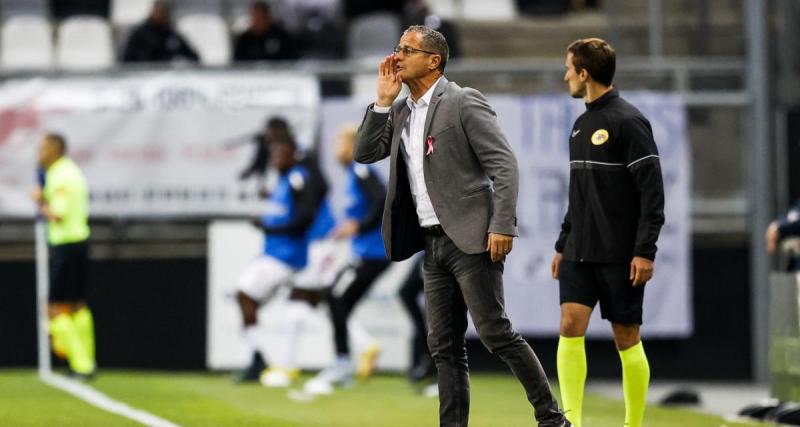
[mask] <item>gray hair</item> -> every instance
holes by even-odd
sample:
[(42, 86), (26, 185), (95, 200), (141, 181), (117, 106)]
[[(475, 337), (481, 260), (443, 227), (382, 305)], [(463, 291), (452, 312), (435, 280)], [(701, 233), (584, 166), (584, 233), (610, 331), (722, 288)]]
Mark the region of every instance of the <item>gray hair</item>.
[(438, 68), (441, 73), (443, 73), (449, 58), (449, 47), (445, 38), (440, 32), (423, 25), (414, 25), (407, 28), (403, 33), (405, 35), (406, 33), (413, 32), (420, 34), (422, 37), (422, 47), (426, 50), (434, 52), (440, 56), (441, 60)]

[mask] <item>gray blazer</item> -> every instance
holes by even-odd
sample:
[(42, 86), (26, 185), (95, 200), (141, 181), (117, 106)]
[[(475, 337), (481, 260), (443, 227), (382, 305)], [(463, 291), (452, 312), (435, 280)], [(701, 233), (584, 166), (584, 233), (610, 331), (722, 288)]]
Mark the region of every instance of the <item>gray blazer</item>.
[[(516, 207), (518, 192), (518, 168), (516, 157), (496, 121), (496, 115), (480, 92), (471, 88), (463, 88), (443, 77), (437, 85), (427, 112), (424, 135), (434, 137), (434, 152), (424, 157), (423, 168), (427, 190), (435, 212), (445, 232), (459, 249), (468, 254), (486, 252), (488, 232), (517, 236)], [(359, 128), (354, 153), (355, 161), (362, 163), (372, 163), (390, 156), (390, 174), (383, 216), (382, 234), (387, 254), (392, 261), (404, 260), (424, 248), (424, 241), (410, 188), (401, 135), (404, 125), (411, 113), (404, 97), (394, 103), (389, 113), (375, 113), (370, 105)]]

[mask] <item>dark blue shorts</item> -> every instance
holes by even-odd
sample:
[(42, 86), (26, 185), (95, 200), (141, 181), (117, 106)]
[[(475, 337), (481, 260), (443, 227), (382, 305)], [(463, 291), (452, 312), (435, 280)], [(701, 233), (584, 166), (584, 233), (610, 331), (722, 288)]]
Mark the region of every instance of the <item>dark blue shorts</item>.
[(88, 242), (81, 242), (49, 246), (49, 275), (50, 283), (49, 302), (77, 302), (86, 300), (86, 287), (89, 258), (88, 253)]

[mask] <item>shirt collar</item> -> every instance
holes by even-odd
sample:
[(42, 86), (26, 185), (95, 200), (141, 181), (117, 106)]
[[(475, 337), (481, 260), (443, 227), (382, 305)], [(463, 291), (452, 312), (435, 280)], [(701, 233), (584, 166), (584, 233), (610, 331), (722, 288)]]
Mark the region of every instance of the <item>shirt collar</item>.
[(619, 93), (615, 85), (607, 92), (597, 99), (590, 103), (585, 103), (587, 110), (595, 110), (601, 108), (607, 104), (613, 99), (619, 97)]
[(442, 78), (442, 76), (440, 76), (422, 97), (418, 100), (416, 104), (415, 104), (410, 95), (407, 99), (407, 104), (411, 109), (418, 107), (425, 106), (429, 105), (432, 97), (435, 90)]

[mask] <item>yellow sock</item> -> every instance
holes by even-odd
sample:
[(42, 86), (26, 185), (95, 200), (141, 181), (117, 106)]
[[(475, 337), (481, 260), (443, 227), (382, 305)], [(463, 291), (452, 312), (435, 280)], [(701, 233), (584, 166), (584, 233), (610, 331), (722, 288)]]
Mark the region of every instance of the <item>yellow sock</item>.
[(56, 356), (61, 359), (66, 359), (68, 354), (68, 350), (62, 330), (63, 329), (60, 324), (53, 319), (49, 321), (48, 328), (49, 333), (51, 337), (52, 349)]
[(642, 343), (639, 343), (625, 350), (619, 352), (622, 364), (623, 378), (623, 386), (625, 406), (625, 426), (632, 427), (641, 427), (643, 423), (650, 373), (649, 364)]
[(87, 374), (93, 371), (94, 365), (92, 361), (88, 358), (85, 347), (81, 341), (78, 330), (71, 314), (66, 313), (62, 313), (51, 320), (51, 328), (56, 331), (63, 343), (66, 349), (67, 359), (69, 365), (72, 370), (78, 373)]
[(95, 349), (94, 330), (93, 317), (88, 307), (84, 307), (73, 313), (73, 321), (77, 330), (81, 342), (86, 351), (86, 356), (90, 362), (93, 369), (95, 364)]
[(560, 336), (557, 352), (557, 369), (563, 409), (568, 420), (576, 427), (581, 426), (583, 396), (587, 372), (587, 366), (585, 350), (585, 337), (568, 337)]

